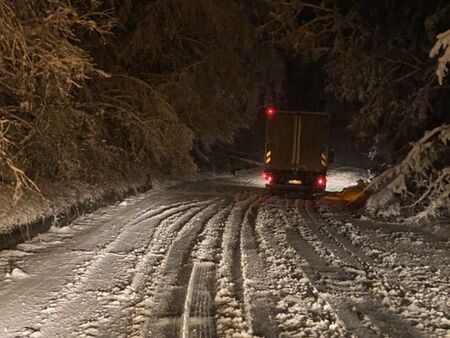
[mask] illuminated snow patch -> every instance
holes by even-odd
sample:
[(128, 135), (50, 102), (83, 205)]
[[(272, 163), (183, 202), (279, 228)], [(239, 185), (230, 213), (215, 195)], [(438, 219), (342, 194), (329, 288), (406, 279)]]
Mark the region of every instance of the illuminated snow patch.
[(367, 180), (372, 176), (365, 170), (356, 168), (348, 167), (341, 167), (343, 168), (330, 169), (327, 174), (327, 180), (326, 191), (334, 192), (341, 191), (345, 188), (357, 185), (358, 180)]
[(262, 175), (263, 169), (261, 168), (253, 168), (251, 169), (238, 171), (235, 176), (231, 180), (233, 183), (242, 186), (246, 186), (260, 188), (264, 188), (267, 182), (266, 180), (262, 178), (261, 173)]

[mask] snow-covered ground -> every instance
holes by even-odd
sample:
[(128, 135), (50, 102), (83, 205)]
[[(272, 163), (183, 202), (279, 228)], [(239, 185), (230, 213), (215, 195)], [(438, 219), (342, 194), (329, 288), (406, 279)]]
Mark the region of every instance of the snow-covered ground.
[(327, 174), (327, 182), (326, 191), (333, 192), (341, 191), (345, 188), (357, 185), (359, 180), (368, 180), (371, 178), (371, 174), (366, 170), (357, 168), (349, 167), (338, 167), (329, 170)]
[[(312, 201), (268, 195), (257, 173), (247, 173), (203, 182), (192, 182), (136, 196), (78, 219), (67, 228), (56, 228), (10, 250), (0, 251), (0, 337), (346, 337), (447, 337), (450, 329), (450, 266), (449, 243), (407, 228), (347, 218)], [(330, 173), (328, 189), (337, 189), (364, 177), (363, 172), (342, 169)]]

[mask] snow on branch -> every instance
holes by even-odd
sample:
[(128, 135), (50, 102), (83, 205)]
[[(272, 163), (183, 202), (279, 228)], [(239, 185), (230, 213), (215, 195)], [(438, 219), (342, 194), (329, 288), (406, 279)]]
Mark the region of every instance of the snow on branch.
[(422, 138), (413, 144), (408, 154), (402, 162), (384, 172), (372, 181), (368, 189), (376, 192), (369, 200), (367, 206), (369, 213), (385, 216), (399, 216), (402, 211), (416, 212), (420, 211), (416, 218), (417, 220), (426, 217), (433, 217), (449, 210), (450, 202), (450, 160), (448, 154), (448, 148), (450, 141), (450, 124), (444, 124), (426, 132)]
[(444, 52), (443, 55), (438, 58), (438, 64), (436, 72), (438, 79), (439, 84), (442, 85), (444, 77), (446, 76), (448, 71), (447, 64), (450, 63), (450, 48), (448, 48), (450, 44), (450, 29), (445, 32), (441, 33), (437, 35), (437, 40), (430, 52), (430, 57), (435, 57), (440, 54), (441, 48)]

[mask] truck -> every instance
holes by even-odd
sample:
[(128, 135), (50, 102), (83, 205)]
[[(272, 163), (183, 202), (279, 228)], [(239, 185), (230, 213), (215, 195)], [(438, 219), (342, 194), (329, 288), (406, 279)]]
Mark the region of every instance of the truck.
[(266, 108), (266, 136), (263, 178), (267, 181), (266, 187), (272, 191), (283, 190), (294, 190), (309, 193), (319, 193), (325, 191), (327, 176), (327, 170), (329, 162), (329, 133), (330, 117), (328, 113), (322, 112), (290, 111), (277, 111), (272, 105)]

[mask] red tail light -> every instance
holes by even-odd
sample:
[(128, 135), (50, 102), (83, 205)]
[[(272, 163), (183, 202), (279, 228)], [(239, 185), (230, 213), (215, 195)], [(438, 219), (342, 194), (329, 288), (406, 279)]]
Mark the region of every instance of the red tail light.
[(263, 179), (268, 181), (268, 183), (271, 183), (273, 181), (273, 177), (270, 173), (266, 172), (262, 172), (261, 177)]
[(270, 118), (274, 116), (276, 112), (276, 110), (274, 106), (270, 105), (266, 107), (266, 114), (268, 118)]
[(322, 187), (326, 185), (326, 177), (324, 176), (318, 176), (316, 179), (316, 185)]

